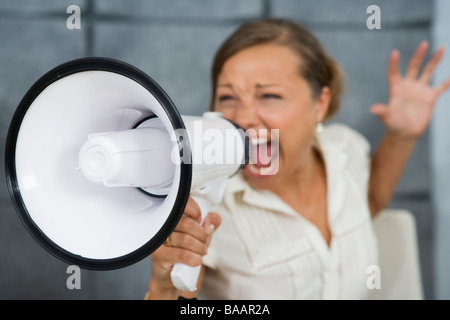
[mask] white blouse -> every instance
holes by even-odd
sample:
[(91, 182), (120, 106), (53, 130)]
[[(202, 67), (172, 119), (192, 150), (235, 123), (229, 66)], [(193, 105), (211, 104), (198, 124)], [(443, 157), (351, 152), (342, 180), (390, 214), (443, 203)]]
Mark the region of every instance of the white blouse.
[(377, 247), (368, 205), (368, 182), (370, 169), (369, 144), (362, 135), (344, 125), (333, 124), (326, 127), (323, 132), (317, 135), (318, 144), (323, 155), (327, 174), (328, 220), (332, 235), (329, 247), (317, 227), (293, 209), (272, 192), (252, 189), (239, 174), (229, 180), (222, 203), (212, 211), (220, 213), (222, 217), (222, 224), (213, 236), (208, 252), (203, 261), (207, 268), (199, 297), (205, 299), (267, 299), (366, 299), (370, 291), (367, 284), (373, 265), (377, 265)]

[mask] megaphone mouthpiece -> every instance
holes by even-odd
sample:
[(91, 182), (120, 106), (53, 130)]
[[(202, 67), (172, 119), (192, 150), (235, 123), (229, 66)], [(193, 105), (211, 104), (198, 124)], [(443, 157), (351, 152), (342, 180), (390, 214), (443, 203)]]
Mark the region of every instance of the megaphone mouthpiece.
[(90, 134), (88, 139), (83, 145), (80, 151), (79, 158), (80, 170), (89, 181), (109, 187), (123, 187), (158, 188), (162, 185), (171, 185), (174, 177), (175, 168), (170, 159), (172, 144), (168, 131), (157, 128), (137, 128), (128, 130), (121, 131)]

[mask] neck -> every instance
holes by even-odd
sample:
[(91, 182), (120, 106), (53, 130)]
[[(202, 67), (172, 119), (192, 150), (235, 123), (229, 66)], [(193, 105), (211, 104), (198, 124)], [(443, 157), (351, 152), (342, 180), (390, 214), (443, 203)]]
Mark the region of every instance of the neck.
[(274, 192), (283, 198), (289, 195), (293, 195), (296, 197), (305, 198), (309, 198), (314, 187), (319, 181), (319, 179), (325, 172), (321, 156), (318, 151), (311, 147), (310, 152), (308, 152), (301, 160), (300, 158), (294, 169), (290, 171), (282, 180), (280, 180)]

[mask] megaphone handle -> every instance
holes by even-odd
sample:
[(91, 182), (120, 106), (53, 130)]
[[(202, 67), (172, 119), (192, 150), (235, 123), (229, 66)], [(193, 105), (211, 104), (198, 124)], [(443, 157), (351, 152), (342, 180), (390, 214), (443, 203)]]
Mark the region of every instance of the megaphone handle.
[[(171, 276), (172, 282), (176, 288), (182, 291), (190, 291), (192, 292), (197, 290), (197, 283), (201, 268), (201, 265), (194, 267), (180, 263), (176, 263), (173, 268), (171, 272)], [(192, 197), (197, 204), (199, 205), (203, 222), (212, 204), (207, 197), (196, 196), (192, 195)]]

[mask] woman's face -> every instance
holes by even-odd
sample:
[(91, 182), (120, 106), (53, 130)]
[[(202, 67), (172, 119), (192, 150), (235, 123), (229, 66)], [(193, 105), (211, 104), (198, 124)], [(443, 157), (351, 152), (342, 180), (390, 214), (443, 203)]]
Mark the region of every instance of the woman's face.
[(252, 140), (257, 146), (253, 148), (253, 155), (243, 174), (252, 186), (261, 189), (272, 189), (294, 177), (295, 173), (303, 168), (308, 158), (312, 153), (312, 145), (316, 124), (324, 119), (329, 101), (329, 89), (325, 87), (319, 97), (314, 96), (308, 83), (299, 75), (300, 59), (289, 47), (271, 44), (264, 44), (251, 47), (238, 52), (226, 61), (218, 77), (216, 92), (215, 107), (216, 111), (222, 112), (225, 118), (234, 122), (240, 126), (252, 136)]

